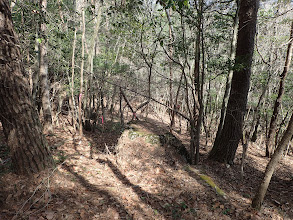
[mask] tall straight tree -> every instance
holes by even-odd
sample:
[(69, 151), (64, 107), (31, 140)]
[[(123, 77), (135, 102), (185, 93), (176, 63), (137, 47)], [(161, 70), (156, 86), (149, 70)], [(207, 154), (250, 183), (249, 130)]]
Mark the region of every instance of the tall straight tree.
[(50, 166), (54, 163), (45, 139), (42, 133), (42, 129), (38, 115), (33, 105), (28, 82), (28, 74), (24, 71), (21, 59), (19, 43), (13, 27), (11, 14), (9, 6), (8, 0), (0, 0), (0, 66), (1, 70), (0, 77), (0, 118), (11, 154), (12, 162), (17, 173), (26, 175), (38, 172)]
[(52, 118), (50, 100), (49, 90), (48, 83), (48, 71), (47, 50), (47, 45), (46, 16), (47, 0), (40, 0), (39, 3), (41, 10), (40, 17), (41, 19), (39, 29), (39, 37), (40, 41), (39, 46), (39, 77), (40, 81), (41, 97), (43, 113), (44, 121), (44, 130), (50, 132), (52, 132), (53, 128), (52, 127)]
[[(220, 123), (219, 121), (218, 129), (216, 135), (215, 142), (217, 142), (220, 135), (222, 131), (223, 126), (227, 108), (227, 104), (230, 92), (231, 84), (233, 73), (233, 69), (229, 67), (230, 69), (227, 76), (226, 81), (226, 83), (224, 95), (221, 108)], [(233, 18), (233, 31), (230, 48), (229, 57), (230, 62), (233, 62), (235, 58), (236, 48), (237, 37), (238, 23), (239, 18), (238, 14), (239, 10), (239, 0), (236, 0), (236, 4), (237, 6), (235, 15)]]
[[(82, 47), (81, 60), (80, 77), (80, 86), (79, 103), (78, 113), (79, 123), (79, 134), (81, 138), (83, 135), (82, 118), (82, 105), (83, 87), (83, 80), (84, 74), (83, 76), (84, 70), (84, 65), (85, 47), (85, 14), (84, 3), (83, 1), (81, 10), (82, 16), (82, 21), (81, 25), (82, 33), (82, 43), (81, 41)], [(79, 11), (78, 8), (77, 11)]]
[(242, 135), (243, 120), (246, 109), (248, 92), (249, 90), (252, 60), (254, 48), (254, 42), (256, 30), (257, 13), (259, 5), (259, 0), (240, 0), (239, 16), (238, 35), (237, 42), (236, 55), (229, 99), (227, 106), (227, 110), (223, 128), (218, 140), (214, 145), (209, 155), (209, 158), (217, 161), (232, 164), (234, 159), (237, 148)]
[(281, 106), (282, 98), (284, 93), (285, 87), (285, 81), (288, 74), (288, 71), (290, 66), (292, 54), (293, 34), (293, 21), (291, 24), (291, 31), (287, 49), (287, 51), (284, 68), (282, 73), (280, 76), (280, 82), (279, 86), (278, 95), (276, 99), (274, 104), (274, 108), (270, 123), (270, 125), (268, 135), (266, 141), (266, 155), (267, 157), (271, 157), (273, 153), (274, 149), (273, 148), (273, 143), (272, 143), (275, 136), (274, 135), (276, 132), (277, 120), (279, 112)]

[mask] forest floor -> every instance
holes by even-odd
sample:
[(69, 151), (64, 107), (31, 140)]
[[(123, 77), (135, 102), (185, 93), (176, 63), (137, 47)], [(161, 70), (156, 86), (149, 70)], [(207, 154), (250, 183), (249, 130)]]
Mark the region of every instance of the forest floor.
[(196, 166), (191, 166), (187, 164), (183, 154), (177, 149), (182, 143), (188, 147), (189, 138), (186, 133), (180, 134), (174, 132), (176, 141), (163, 141), (168, 133), (167, 125), (154, 117), (131, 124), (123, 130), (118, 122), (109, 122), (99, 127), (93, 132), (84, 132), (84, 137), (81, 139), (73, 133), (69, 125), (64, 122), (64, 128), (55, 128), (53, 135), (47, 135), (49, 145), (52, 150), (57, 166), (54, 170), (47, 171), (37, 175), (30, 179), (15, 175), (9, 169), (10, 160), (1, 130), (0, 136), (0, 219), (27, 219), (32, 220), (39, 219), (165, 219), (293, 219), (293, 156), (289, 155), (284, 158), (278, 167), (272, 180), (264, 202), (263, 208), (258, 212), (250, 208), (251, 200), (262, 178), (268, 159), (264, 157), (264, 146), (250, 145), (244, 169), (246, 175), (241, 179), (240, 171), (241, 151), (240, 146), (234, 165), (230, 167), (207, 160), (207, 155), (211, 147), (210, 143), (206, 146), (201, 148), (200, 164)]

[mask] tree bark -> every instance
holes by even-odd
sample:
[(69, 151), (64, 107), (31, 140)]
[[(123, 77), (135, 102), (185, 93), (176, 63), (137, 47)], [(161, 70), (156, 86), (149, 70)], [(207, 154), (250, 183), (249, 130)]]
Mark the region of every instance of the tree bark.
[(277, 119), (282, 100), (283, 95), (284, 93), (285, 81), (291, 61), (292, 53), (293, 30), (293, 21), (291, 25), (291, 30), (290, 37), (288, 45), (286, 58), (284, 67), (283, 72), (280, 77), (280, 81), (278, 95), (276, 101), (275, 99), (274, 108), (273, 115), (272, 115), (270, 123), (268, 135), (266, 141), (266, 155), (267, 157), (271, 157), (273, 153), (273, 141), (274, 135), (276, 132)]
[[(194, 144), (196, 149), (194, 161), (191, 157), (191, 160), (192, 164), (198, 164), (199, 162), (200, 137), (201, 128), (203, 115), (203, 94), (204, 72), (204, 66), (203, 64), (202, 67), (202, 74), (200, 77), (200, 61), (202, 60), (204, 65), (204, 60), (204, 58), (199, 55), (204, 54), (204, 51), (201, 51), (200, 45), (202, 40), (202, 49), (204, 49), (202, 36), (203, 9), (203, 0), (199, 0), (198, 3), (195, 0), (197, 7), (197, 16), (198, 14), (197, 23), (197, 29), (195, 47), (195, 54), (194, 75), (194, 87), (197, 93), (198, 102), (199, 106), (198, 113), (198, 117), (196, 121), (196, 124), (194, 132)], [(194, 109), (193, 107), (194, 115), (196, 115), (196, 111), (195, 104), (194, 102)], [(193, 127), (191, 124), (191, 128)]]
[(267, 166), (263, 179), (252, 202), (252, 207), (258, 209), (260, 209), (265, 195), (270, 182), (272, 176), (276, 167), (282, 156), (282, 154), (286, 149), (287, 145), (289, 142), (293, 134), (293, 113), (292, 115), (287, 128), (281, 140), (276, 149), (276, 150)]
[[(173, 105), (173, 70), (172, 66), (173, 64), (172, 59), (168, 58), (169, 70), (169, 102), (170, 108), (174, 108), (174, 107), (177, 103)], [(173, 46), (172, 46), (174, 39), (173, 29), (171, 20), (171, 16), (172, 12), (170, 7), (169, 11), (168, 9), (165, 9), (166, 14), (167, 16), (169, 27), (169, 39), (170, 43), (169, 48), (170, 57), (172, 58), (173, 54)], [(170, 113), (170, 130), (172, 133), (172, 127), (174, 126), (175, 122), (175, 113), (176, 112), (172, 111)], [(180, 88), (180, 85), (179, 86)]]
[[(217, 142), (222, 131), (226, 114), (227, 104), (230, 92), (231, 86), (231, 82), (233, 74), (233, 70), (230, 65), (229, 67), (230, 69), (229, 71), (226, 79), (226, 83), (224, 95), (221, 108), (220, 123), (219, 121), (218, 129), (216, 135), (215, 142)], [(232, 19), (234, 20), (233, 25), (233, 33), (230, 48), (230, 52), (229, 57), (231, 64), (231, 66), (235, 58), (236, 47), (237, 37), (237, 32), (239, 17), (238, 18), (239, 6), (239, 1), (241, 0), (236, 0), (237, 6), (235, 17)]]
[(96, 45), (98, 41), (98, 33), (100, 25), (101, 19), (101, 12), (102, 14), (101, 6), (98, 1), (95, 1), (91, 3), (94, 7), (93, 11), (96, 16), (94, 18), (94, 28), (93, 26), (94, 33), (89, 36), (85, 38), (90, 39), (87, 48), (88, 46), (88, 66), (87, 68), (89, 76), (85, 77), (87, 78), (87, 83), (86, 81), (85, 86), (84, 107), (84, 124), (87, 125), (88, 130), (91, 126), (92, 128), (90, 121), (91, 115), (93, 111), (92, 104), (92, 99), (94, 91), (93, 87), (94, 77), (94, 59), (96, 55), (95, 51), (96, 49)]
[(21, 59), (20, 50), (18, 39), (13, 29), (11, 14), (8, 1), (6, 0), (0, 0), (0, 64), (1, 68), (0, 79), (0, 119), (2, 123), (10, 150), (13, 165), (16, 173), (26, 175), (31, 175), (53, 165), (54, 163), (45, 138), (42, 133), (42, 129), (38, 115), (32, 103), (32, 99), (27, 78), (28, 80), (28, 74), (24, 71)]
[(80, 79), (80, 86), (79, 103), (78, 113), (79, 123), (79, 134), (81, 138), (83, 135), (82, 118), (82, 108), (83, 84), (83, 78), (84, 66), (85, 42), (85, 10), (83, 5), (82, 10), (82, 26), (81, 24), (82, 30), (82, 45), (81, 62)]
[(39, 4), (41, 8), (41, 14), (40, 12), (41, 20), (39, 30), (39, 38), (41, 42), (39, 44), (39, 72), (41, 95), (42, 107), (43, 111), (44, 123), (44, 131), (52, 132), (53, 131), (52, 122), (52, 116), (51, 111), (50, 98), (48, 82), (48, 71), (47, 50), (47, 45), (46, 20), (46, 16), (47, 0), (40, 0)]
[[(182, 83), (183, 76), (182, 72), (180, 78), (180, 79), (176, 94), (174, 104), (174, 105), (170, 107), (173, 109), (177, 109), (175, 110), (179, 111), (177, 103), (178, 103), (178, 99)], [(175, 116), (176, 112), (175, 111), (171, 111), (171, 117), (170, 128), (170, 132), (172, 132), (172, 128), (175, 124)], [(171, 98), (170, 99), (171, 101)]]
[(233, 164), (234, 157), (240, 140), (242, 136), (243, 118), (246, 110), (247, 98), (249, 87), (251, 71), (251, 67), (254, 48), (254, 41), (256, 30), (257, 13), (259, 4), (258, 0), (240, 1), (239, 16), (238, 38), (237, 41), (235, 64), (231, 86), (231, 90), (227, 107), (227, 111), (222, 132), (219, 137), (219, 141), (215, 142), (213, 147), (209, 155), (210, 159), (225, 163)]
[[(32, 83), (32, 97), (34, 106), (38, 109), (38, 112), (40, 112), (41, 106), (40, 96), (39, 79), (39, 72), (37, 71), (33, 71), (32, 78), (33, 82)], [(35, 30), (35, 42), (34, 47), (35, 45), (35, 51), (39, 52), (39, 49), (37, 39), (39, 38), (38, 34), (38, 30)], [(37, 59), (39, 58), (35, 58), (34, 62), (36, 63), (38, 62)]]
[(117, 86), (115, 85), (113, 85), (113, 93), (111, 98), (110, 113), (113, 117), (114, 105), (115, 107), (115, 101), (117, 93)]
[(122, 100), (122, 96), (123, 98), (121, 87), (120, 90), (120, 94), (119, 101), (119, 105), (120, 119), (121, 126), (124, 127), (124, 120), (123, 113)]
[(71, 78), (71, 107), (72, 121), (72, 125), (75, 131), (76, 127), (76, 104), (74, 96), (74, 92), (75, 84), (74, 86), (75, 70), (75, 53), (76, 45), (77, 31), (75, 28), (74, 32), (74, 36), (72, 50), (71, 70), (72, 71)]

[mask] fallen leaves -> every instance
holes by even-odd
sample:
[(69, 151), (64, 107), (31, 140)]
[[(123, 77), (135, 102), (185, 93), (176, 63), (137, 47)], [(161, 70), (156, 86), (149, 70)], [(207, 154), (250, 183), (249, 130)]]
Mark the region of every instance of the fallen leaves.
[(45, 211), (44, 213), (45, 217), (49, 220), (52, 220), (54, 218), (55, 214), (55, 212), (53, 211)]
[[(237, 185), (237, 181), (231, 182), (229, 177), (237, 178), (237, 172), (230, 166), (228, 176), (214, 172), (219, 169), (219, 165), (200, 166), (189, 169), (196, 175), (191, 175), (184, 164), (171, 156), (177, 153), (167, 154), (172, 148), (165, 149), (161, 146), (148, 144), (145, 140), (137, 138), (131, 141), (124, 133), (119, 140), (119, 150), (117, 154), (106, 155), (98, 152), (94, 154), (94, 161), (90, 156), (90, 148), (101, 146), (101, 152), (105, 145), (101, 141), (118, 138), (111, 133), (103, 133), (104, 138), (100, 138), (100, 133), (85, 134), (84, 140), (80, 141), (58, 130), (56, 135), (49, 137), (51, 142), (55, 142), (58, 150), (62, 149), (66, 158), (66, 164), (73, 169), (67, 170), (61, 167), (55, 176), (50, 179), (49, 190), (43, 190), (32, 200), (41, 203), (36, 207), (31, 207), (28, 203), (25, 210), (22, 214), (29, 220), (82, 219), (128, 219), (162, 219), (183, 218), (187, 220), (192, 219), (264, 219), (270, 215), (277, 220), (280, 214), (265, 206), (266, 212), (256, 214), (247, 209), (252, 194), (253, 186)], [(1, 192), (6, 192), (3, 201), (7, 203), (5, 208), (0, 208), (0, 220), (3, 212), (6, 216), (12, 216), (30, 196), (42, 175), (37, 175), (38, 181), (33, 182), (23, 181), (20, 177), (8, 175), (4, 185), (0, 188)], [(228, 197), (234, 199), (233, 203), (224, 199), (216, 194), (223, 195), (225, 191)], [(172, 166), (164, 161), (174, 160), (177, 166)], [(277, 197), (272, 202), (282, 208)], [(291, 203), (287, 204), (287, 211), (291, 210)], [(36, 200), (44, 193), (42, 199)], [(162, 132), (156, 127), (156, 132)], [(61, 141), (64, 137), (68, 141)], [(15, 182), (15, 187), (10, 185)], [(290, 197), (286, 198), (290, 202)], [(289, 187), (286, 191), (290, 192)]]

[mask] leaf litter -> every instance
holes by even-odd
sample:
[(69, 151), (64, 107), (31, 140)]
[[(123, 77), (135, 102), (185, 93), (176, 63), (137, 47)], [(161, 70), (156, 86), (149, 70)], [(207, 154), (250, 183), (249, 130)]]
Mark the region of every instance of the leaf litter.
[[(94, 132), (85, 132), (84, 137), (80, 139), (69, 130), (56, 128), (53, 135), (47, 136), (48, 142), (52, 150), (57, 166), (54, 170), (45, 171), (29, 179), (15, 175), (1, 165), (0, 193), (0, 219), (117, 219), (293, 219), (292, 155), (288, 155), (279, 166), (273, 179), (261, 211), (257, 212), (250, 208), (251, 199), (261, 179), (268, 160), (262, 156), (263, 150), (255, 146), (249, 148), (245, 171), (245, 177), (241, 180), (239, 167), (241, 152), (237, 153), (235, 165), (229, 168), (224, 165), (206, 160), (210, 146), (201, 149), (201, 160), (199, 165), (186, 170), (187, 163), (175, 148), (166, 143), (160, 143), (160, 135), (166, 134), (167, 128), (165, 124), (150, 119), (145, 121), (139, 121), (122, 132), (120, 129), (112, 128), (113, 124), (109, 123), (106, 128)], [(188, 135), (176, 133), (176, 137), (187, 147), (188, 141)], [(2, 161), (8, 159), (7, 153), (0, 155)], [(2, 133), (0, 140), (4, 140)]]

